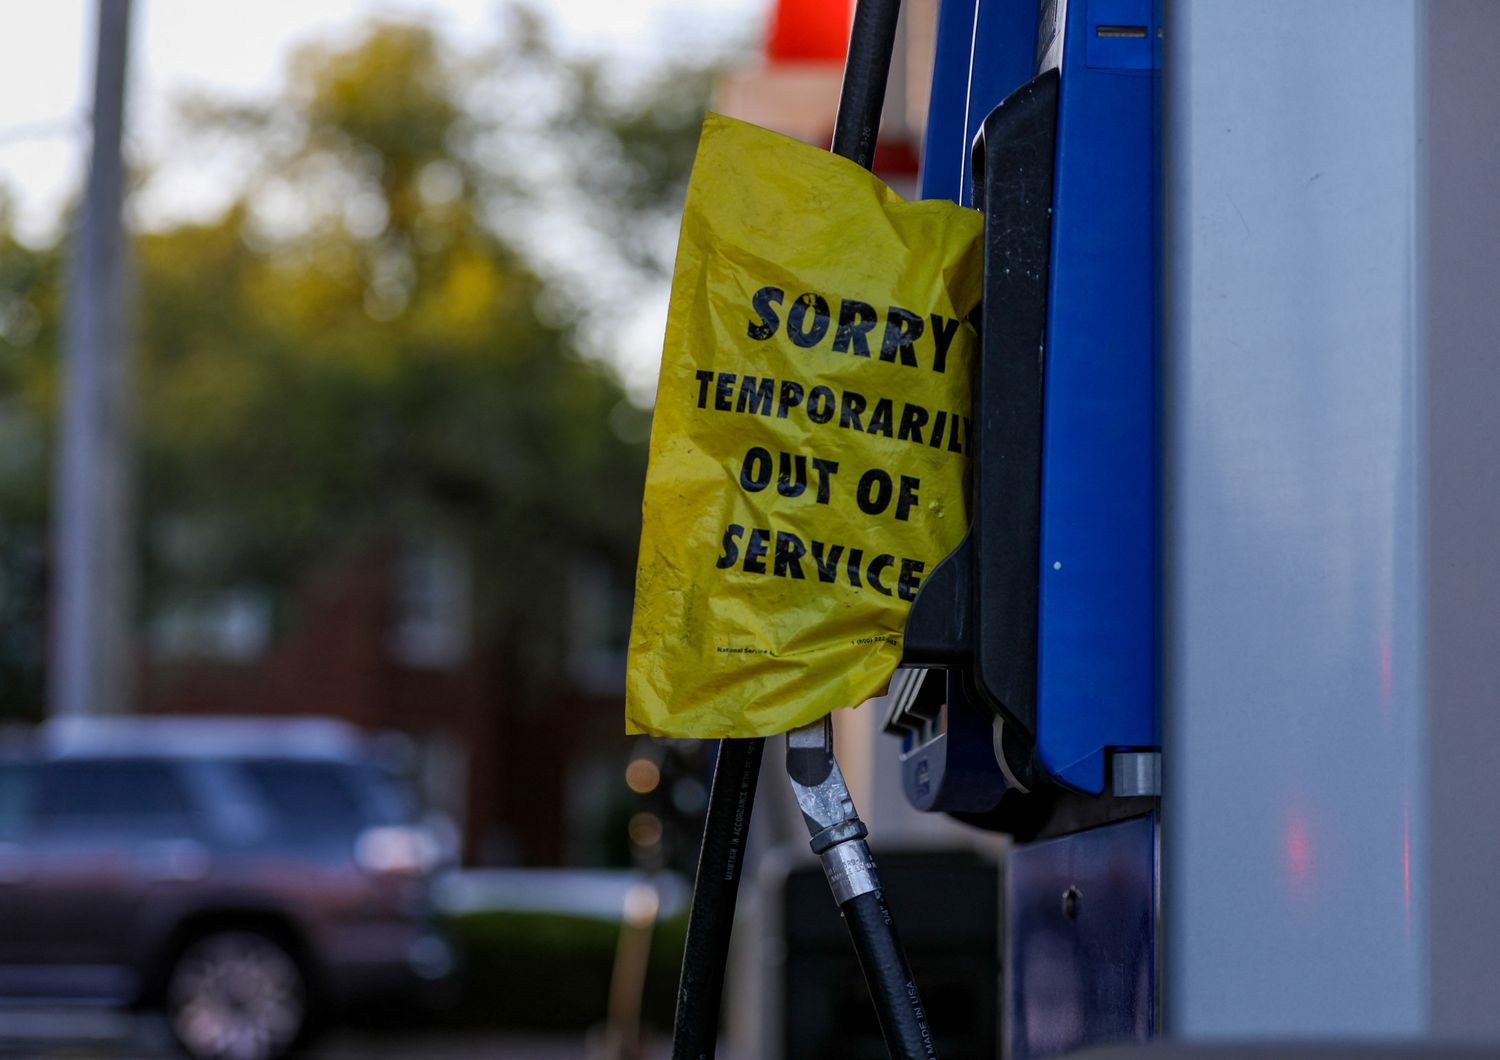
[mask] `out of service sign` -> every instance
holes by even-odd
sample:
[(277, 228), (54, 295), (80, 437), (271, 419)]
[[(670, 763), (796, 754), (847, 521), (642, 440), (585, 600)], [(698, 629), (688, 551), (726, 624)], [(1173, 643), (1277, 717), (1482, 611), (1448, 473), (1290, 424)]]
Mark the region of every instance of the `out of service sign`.
[(906, 614), (924, 578), (960, 541), (969, 523), (964, 492), (973, 432), (969, 382), (978, 339), (968, 319), (980, 298), (980, 214), (945, 201), (907, 202), (852, 162), (744, 123), (711, 114), (705, 123), (687, 199), (676, 263), (650, 450), (627, 682), (627, 731), (686, 737), (741, 737), (779, 733), (883, 692), (899, 660)]

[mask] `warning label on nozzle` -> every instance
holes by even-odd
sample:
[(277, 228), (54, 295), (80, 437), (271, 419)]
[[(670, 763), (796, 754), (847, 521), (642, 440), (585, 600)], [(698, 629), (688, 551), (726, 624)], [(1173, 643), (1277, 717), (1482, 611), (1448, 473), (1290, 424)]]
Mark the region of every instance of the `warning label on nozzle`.
[(686, 737), (743, 737), (784, 731), (882, 692), (899, 660), (906, 614), (926, 574), (958, 544), (968, 526), (965, 490), (972, 433), (969, 387), (977, 338), (968, 317), (979, 301), (980, 215), (945, 201), (907, 202), (854, 163), (741, 122), (710, 114), (705, 123), (684, 212), (654, 418), (627, 680), (627, 731)]

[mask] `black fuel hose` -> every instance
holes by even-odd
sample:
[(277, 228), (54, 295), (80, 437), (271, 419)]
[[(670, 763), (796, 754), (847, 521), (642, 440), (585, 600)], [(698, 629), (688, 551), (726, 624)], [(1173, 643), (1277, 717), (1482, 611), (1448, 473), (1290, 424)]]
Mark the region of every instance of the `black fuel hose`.
[(840, 98), (830, 150), (868, 169), (873, 168), (876, 143), (893, 50), (900, 5), (899, 0), (859, 0), (853, 21)]
[(763, 738), (721, 739), (715, 764), (690, 913), (674, 1023), (673, 1060), (710, 1060), (715, 1055), (726, 966), (747, 836), (765, 742)]
[(886, 905), (883, 892), (876, 890), (855, 896), (841, 905), (875, 1009), (890, 1057), (902, 1060), (926, 1060), (937, 1055), (915, 982), (895, 932), (894, 922)]
[[(840, 907), (851, 935), (891, 1058), (906, 1059), (937, 1057), (921, 1001), (881, 890), (875, 890), (854, 896)], [(872, 167), (900, 7), (899, 0), (858, 0), (831, 150), (868, 169)]]
[[(764, 746), (764, 738), (722, 739), (715, 767), (696, 877), (674, 1021), (673, 1060), (712, 1060), (715, 1054), (724, 979), (746, 838)], [(872, 168), (899, 12), (899, 0), (857, 0), (831, 150), (867, 169)], [(854, 935), (870, 938), (871, 955), (882, 967), (890, 963), (881, 932), (861, 930)], [(889, 943), (903, 969), (906, 965), (886, 919)]]

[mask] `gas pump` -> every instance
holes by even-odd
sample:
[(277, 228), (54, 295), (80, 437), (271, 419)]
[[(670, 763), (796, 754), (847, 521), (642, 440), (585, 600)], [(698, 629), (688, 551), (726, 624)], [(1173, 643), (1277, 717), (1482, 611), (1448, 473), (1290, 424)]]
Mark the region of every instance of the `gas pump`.
[[(913, 805), (1007, 832), (1004, 1026), (1008, 1058), (1046, 1057), (1091, 1044), (1168, 1036), (1181, 1056), (1494, 1056), (1499, 1041), (1495, 807), (1500, 804), (1494, 617), (1500, 596), (1495, 405), (1500, 144), (1493, 131), (1500, 10), (1490, 3), (1196, 0), (1171, 6), (1162, 137), (1160, 5), (1146, 0), (989, 0), (943, 4), (922, 193), (969, 201), (986, 212), (987, 252), (974, 533), (921, 591), (908, 624), (908, 675), (890, 697), (889, 728), (902, 739), (903, 786)], [(1163, 860), (1157, 795), (1164, 766), (1170, 786), (1170, 844)], [(1168, 931), (1159, 914), (1159, 879), (1168, 881)], [(1158, 947), (1171, 966), (1164, 1005)], [(1162, 761), (1161, 699), (1171, 719)], [(1018, 311), (994, 321), (1001, 298)], [(1158, 273), (1172, 297), (1158, 305)]]
[[(1164, 1008), (1174, 1053), (1212, 1055), (1494, 1055), (1500, 1029), (1493, 987), (1500, 973), (1495, 806), (1500, 804), (1494, 620), (1500, 587), (1495, 356), (1499, 141), (1492, 135), (1500, 13), (1479, 2), (1202, 0), (1172, 8), (1166, 165), (1159, 160), (1160, 5), (1149, 0), (947, 0), (941, 12), (921, 191), (974, 205), (986, 215), (982, 366), (976, 381), (972, 532), (925, 581), (911, 611), (887, 717), (912, 805), (1013, 836), (1005, 867), (1005, 1055), (1018, 1060), (1159, 1035)], [(725, 749), (724, 819), (743, 820), (754, 744)], [(1159, 791), (1164, 765), (1172, 788), (1170, 857), (1161, 864)], [(1158, 172), (1171, 188), (1170, 225), (1158, 226)], [(1160, 932), (1159, 878), (1169, 880), (1171, 931)], [(1157, 950), (1164, 936), (1172, 973), (1164, 1007)], [(1162, 468), (1158, 421), (1166, 420), (1172, 455)], [(1172, 718), (1164, 763), (1160, 699)], [(1172, 298), (1158, 306), (1158, 272), (1165, 271)]]
[[(1024, 835), (1034, 833), (1006, 796), (1151, 797), (1159, 741), (1156, 664), (1156, 83), (1160, 50), (1152, 4), (1016, 3), (975, 27), (954, 4), (944, 7), (940, 44), (954, 36), (973, 39), (973, 64), (997, 63), (1021, 81), (973, 125), (972, 152), (960, 157), (940, 143), (942, 122), (931, 125), (923, 192), (964, 192), (986, 216), (983, 349), (976, 388), (975, 512), (968, 540), (924, 584), (907, 623), (906, 662), (915, 668), (894, 698), (888, 728), (902, 737), (905, 787), (917, 808), (952, 812)], [(973, 90), (1003, 83), (1005, 74), (986, 70), (964, 86), (934, 82), (933, 114), (987, 105)], [(983, 771), (967, 756), (976, 716), (991, 721), (994, 767)], [(982, 31), (1038, 42), (1023, 77), (1019, 55), (988, 51)], [(1135, 802), (1103, 817), (1140, 812)], [(956, 87), (970, 91), (967, 100), (949, 98)]]
[[(1158, 13), (1151, 0), (1004, 0), (966, 5), (949, 1), (941, 11), (922, 193), (970, 204), (984, 213), (983, 289), (973, 396), (971, 524), (965, 541), (924, 580), (910, 611), (886, 728), (902, 738), (903, 777), (912, 804), (1017, 837), (1007, 868), (1009, 1055), (1020, 1058), (1104, 1038), (1148, 1037), (1155, 1025), (1154, 876), (1160, 737), (1157, 717), (1156, 236)], [(892, 1056), (937, 1055), (915, 984), (899, 947), (861, 824), (833, 756), (829, 721), (825, 718), (787, 733), (786, 771), (851, 935)], [(721, 741), (679, 993), (674, 1056), (711, 1056), (744, 841), (763, 748), (757, 738)], [(855, 18), (833, 150), (869, 165), (896, 19), (893, 0), (861, 0)], [(1049, 976), (1062, 966), (1071, 996), (1035, 989), (1026, 977), (1031, 953), (1045, 953)], [(1024, 1007), (1071, 1004), (1079, 1018), (1027, 1020)], [(1026, 1037), (1027, 1027), (1076, 1030), (1067, 1042)]]
[[(942, 6), (922, 193), (971, 203), (985, 214), (984, 292), (975, 390), (974, 510), (969, 537), (925, 582), (908, 618), (903, 670), (889, 700), (886, 730), (900, 738), (903, 787), (912, 805), (1012, 835), (1018, 842), (1007, 859), (1006, 1035), (1010, 1057), (1040, 1056), (1093, 1041), (1148, 1038), (1156, 1028), (1155, 877), (1161, 742), (1158, 703), (1157, 366), (1159, 2), (1140, 0), (1005, 0)], [(1046, 1020), (1026, 1016), (1050, 1005)]]

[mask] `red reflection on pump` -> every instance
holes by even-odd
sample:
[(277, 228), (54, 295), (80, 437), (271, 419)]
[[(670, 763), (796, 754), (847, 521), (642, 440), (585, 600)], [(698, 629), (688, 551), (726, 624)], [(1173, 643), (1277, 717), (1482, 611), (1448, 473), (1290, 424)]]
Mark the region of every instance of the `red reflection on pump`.
[(1411, 931), (1412, 894), (1411, 879), (1411, 840), (1409, 802), (1403, 800), (1403, 846), (1402, 861), (1403, 881), (1405, 924), (1406, 934), (1410, 937)]
[(1380, 645), (1380, 668), (1379, 687), (1382, 706), (1388, 711), (1392, 703), (1393, 693), (1393, 657), (1390, 637), (1387, 635), (1382, 637)]
[(1301, 892), (1308, 890), (1311, 882), (1313, 867), (1313, 852), (1309, 826), (1305, 817), (1298, 811), (1293, 811), (1286, 822), (1283, 838), (1283, 853), (1290, 889)]

